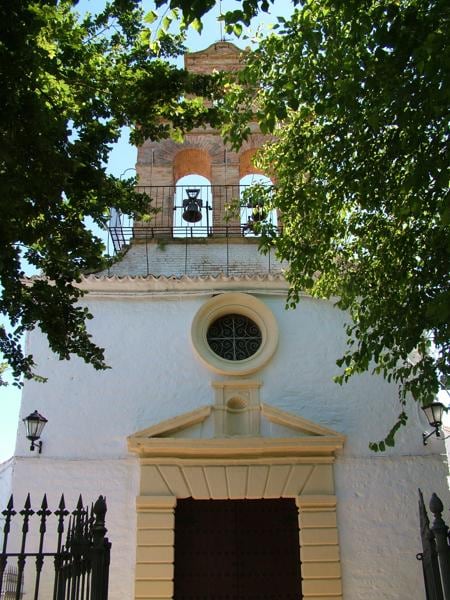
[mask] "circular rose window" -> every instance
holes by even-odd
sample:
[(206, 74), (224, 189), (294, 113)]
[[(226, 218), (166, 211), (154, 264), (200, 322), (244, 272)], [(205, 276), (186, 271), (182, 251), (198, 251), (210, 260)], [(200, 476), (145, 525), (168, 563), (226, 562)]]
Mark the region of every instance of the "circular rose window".
[(262, 334), (257, 324), (252, 320), (246, 316), (241, 314), (227, 314), (215, 320), (209, 327), (207, 333), (207, 340), (209, 345), (213, 352), (224, 359), (228, 360), (237, 361), (244, 360), (254, 355), (260, 347), (262, 342)]
[(236, 376), (250, 374), (262, 368), (270, 359), (274, 353), (278, 342), (278, 330), (275, 318), (269, 308), (260, 300), (249, 294), (237, 292), (219, 294), (206, 302), (198, 311), (193, 320), (191, 331), (191, 337), (194, 348), (199, 358), (209, 368), (219, 374)]

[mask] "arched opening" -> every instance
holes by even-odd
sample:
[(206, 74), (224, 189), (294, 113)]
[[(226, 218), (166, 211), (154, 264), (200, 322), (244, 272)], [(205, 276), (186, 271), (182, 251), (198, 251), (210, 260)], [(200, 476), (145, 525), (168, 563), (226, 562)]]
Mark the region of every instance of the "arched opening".
[(173, 180), (175, 184), (173, 226), (173, 236), (178, 238), (195, 237), (207, 237), (210, 233), (210, 228), (212, 220), (211, 166), (211, 157), (205, 150), (197, 148), (187, 148), (180, 150), (173, 158)]
[(204, 150), (196, 148), (187, 148), (179, 151), (175, 156), (173, 160), (173, 178), (175, 182), (186, 176), (197, 174), (209, 180), (211, 179), (211, 156)]
[(198, 174), (190, 174), (182, 177), (176, 181), (175, 188), (173, 230), (173, 234), (175, 238), (198, 237), (207, 237), (211, 235), (212, 219), (212, 190), (210, 181), (202, 175)]
[(253, 236), (258, 235), (261, 225), (269, 225), (276, 228), (278, 224), (277, 214), (276, 210), (270, 207), (271, 192), (273, 185), (272, 180), (265, 175), (258, 173), (249, 173), (240, 178), (240, 220), (243, 231), (246, 236)]
[(253, 163), (253, 159), (258, 149), (259, 148), (249, 148), (241, 153), (239, 157), (239, 175), (240, 179), (241, 179), (249, 175), (265, 175), (265, 173), (256, 167), (255, 167)]

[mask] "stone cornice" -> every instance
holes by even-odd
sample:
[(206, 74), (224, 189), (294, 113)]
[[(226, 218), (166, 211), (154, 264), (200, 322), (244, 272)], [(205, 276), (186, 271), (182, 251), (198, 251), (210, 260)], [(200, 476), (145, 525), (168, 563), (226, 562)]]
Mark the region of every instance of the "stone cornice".
[(196, 439), (160, 438), (151, 438), (140, 441), (131, 435), (128, 439), (128, 450), (142, 457), (159, 458), (167, 457), (172, 458), (254, 458), (281, 457), (285, 460), (289, 457), (308, 457), (333, 456), (336, 451), (342, 449), (344, 444), (344, 437), (326, 436), (290, 438), (252, 438)]
[(182, 276), (178, 277), (174, 276), (169, 277), (163, 276), (106, 276), (90, 275), (82, 278), (77, 287), (91, 294), (113, 294), (132, 293), (136, 294), (178, 292), (192, 293), (204, 291), (208, 292), (212, 291), (217, 292), (235, 290), (253, 292), (279, 293), (286, 294), (288, 289), (288, 285), (284, 277), (279, 274), (266, 274), (264, 275), (242, 276), (228, 276), (222, 275), (216, 276), (196, 277)]

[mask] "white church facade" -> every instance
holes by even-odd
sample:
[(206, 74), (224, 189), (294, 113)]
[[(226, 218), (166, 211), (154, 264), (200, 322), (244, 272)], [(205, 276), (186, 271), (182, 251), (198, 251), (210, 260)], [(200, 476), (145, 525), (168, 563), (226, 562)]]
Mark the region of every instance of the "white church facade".
[[(160, 209), (151, 224), (135, 223), (129, 249), (107, 272), (86, 276), (79, 285), (87, 292), (83, 301), (95, 317), (88, 326), (96, 343), (106, 349), (107, 372), (97, 372), (77, 358), (61, 363), (49, 350), (45, 339), (38, 331), (30, 333), (27, 343), (47, 384), (25, 383), (20, 417), (37, 410), (47, 418), (41, 454), (29, 452), (29, 443), (19, 429), (11, 482), (16, 499), (46, 495), (54, 507), (63, 491), (68, 504), (74, 504), (81, 492), (87, 500), (106, 495), (108, 536), (112, 543), (109, 597), (113, 600), (292, 598), (308, 600), (422, 600), (425, 596), (421, 568), (415, 556), (421, 551), (417, 510), (417, 488), (436, 493), (448, 504), (447, 465), (443, 443), (432, 440), (424, 447), (421, 435), (427, 424), (413, 405), (408, 426), (399, 433), (395, 448), (374, 455), (367, 444), (384, 436), (399, 412), (397, 387), (366, 373), (339, 387), (332, 378), (340, 372), (335, 362), (345, 350), (344, 314), (330, 303), (303, 296), (295, 310), (286, 310), (287, 285), (282, 266), (274, 256), (261, 255), (251, 228), (252, 210), (242, 218), (224, 220), (226, 208), (243, 178), (254, 172), (250, 158), (265, 139), (256, 131), (239, 153), (228, 151), (214, 129), (193, 130), (183, 143), (146, 141), (138, 152), (138, 179)], [(237, 68), (238, 50), (222, 41), (204, 51), (186, 56), (186, 67), (200, 72), (217, 66)], [(173, 191), (181, 179), (191, 175), (203, 176), (209, 186), (186, 187), (178, 197)]]

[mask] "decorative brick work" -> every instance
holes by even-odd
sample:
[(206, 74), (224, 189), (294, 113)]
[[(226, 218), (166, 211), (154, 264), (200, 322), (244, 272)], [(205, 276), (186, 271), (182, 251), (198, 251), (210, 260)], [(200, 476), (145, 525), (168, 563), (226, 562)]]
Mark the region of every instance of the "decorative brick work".
[(220, 41), (213, 44), (204, 50), (193, 53), (189, 53), (185, 55), (185, 68), (193, 73), (206, 74), (216, 71), (235, 71), (242, 68), (242, 51), (232, 44), (224, 41)]
[(184, 176), (194, 173), (211, 180), (211, 157), (206, 150), (198, 148), (184, 148), (186, 149), (179, 150), (174, 157), (173, 170), (174, 179), (175, 183)]
[[(252, 158), (258, 148), (266, 142), (272, 140), (271, 136), (262, 135), (256, 124), (252, 124), (252, 133), (237, 153), (226, 146), (218, 131), (208, 126), (195, 129), (187, 133), (182, 143), (177, 143), (170, 139), (157, 142), (147, 140), (138, 148), (137, 173), (140, 186), (174, 186), (181, 177), (188, 175), (200, 175), (207, 178), (213, 186), (238, 185), (241, 178), (245, 175), (262, 172), (253, 166)], [(185, 68), (193, 73), (211, 73), (215, 71), (235, 71), (242, 68), (242, 52), (230, 42), (217, 42), (205, 50), (185, 55)], [(216, 210), (213, 206), (213, 225), (224, 224), (225, 210), (220, 194), (220, 187), (214, 191), (217, 199)], [(152, 220), (151, 225), (157, 227), (173, 218), (172, 200), (167, 197), (167, 207)], [(230, 225), (239, 225), (239, 218), (226, 221)]]

